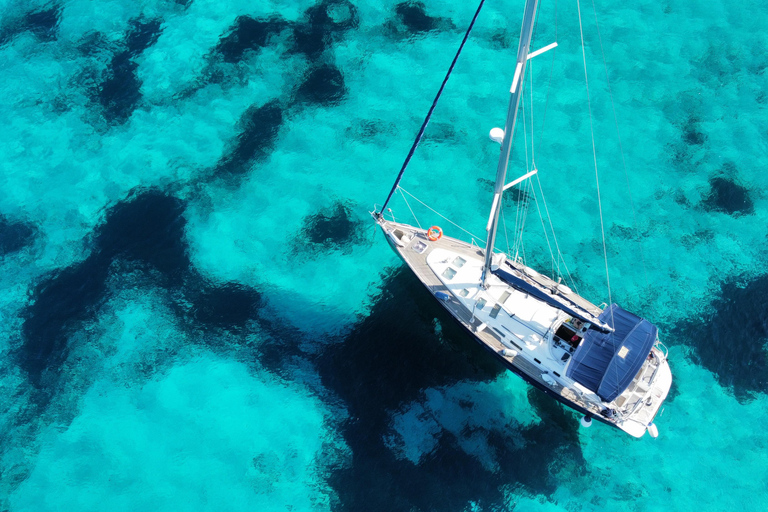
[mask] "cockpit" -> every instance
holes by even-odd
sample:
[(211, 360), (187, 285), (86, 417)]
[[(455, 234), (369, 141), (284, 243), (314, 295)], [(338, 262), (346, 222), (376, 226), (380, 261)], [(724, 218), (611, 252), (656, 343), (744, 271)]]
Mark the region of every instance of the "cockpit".
[(555, 331), (552, 338), (551, 349), (553, 357), (560, 360), (563, 364), (567, 363), (573, 353), (582, 341), (583, 334), (586, 330), (582, 321), (575, 318), (567, 318)]

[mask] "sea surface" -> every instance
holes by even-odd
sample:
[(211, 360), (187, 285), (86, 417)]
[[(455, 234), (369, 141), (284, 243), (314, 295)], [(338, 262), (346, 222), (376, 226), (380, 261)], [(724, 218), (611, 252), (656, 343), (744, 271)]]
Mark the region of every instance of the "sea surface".
[[(655, 322), (668, 349), (675, 384), (656, 422), (661, 436), (637, 440), (601, 424), (582, 429), (578, 416), (504, 370), (448, 317), (395, 258), (368, 213), (383, 202), (476, 8), (475, 2), (360, 0), (0, 1), (0, 510), (19, 511), (612, 511), (768, 511), (768, 117), (768, 4), (763, 0), (561, 0), (542, 0), (533, 49), (558, 41), (559, 47), (532, 60), (509, 176), (520, 176), (535, 163), (560, 250), (579, 292), (596, 303), (615, 301)], [(403, 188), (471, 233), (484, 235), (499, 148), (486, 134), (504, 122), (523, 8), (522, 0), (487, 0), (404, 180)], [(529, 205), (524, 247), (526, 260), (548, 274), (553, 270), (547, 240), (532, 197), (517, 192), (504, 203), (508, 228), (521, 205)], [(398, 194), (390, 205), (397, 220), (441, 226), (448, 236), (471, 238), (427, 208)], [(607, 289), (599, 205), (602, 209), (610, 283)], [(598, 204), (591, 132), (600, 185)], [(585, 47), (582, 57), (579, 10)]]

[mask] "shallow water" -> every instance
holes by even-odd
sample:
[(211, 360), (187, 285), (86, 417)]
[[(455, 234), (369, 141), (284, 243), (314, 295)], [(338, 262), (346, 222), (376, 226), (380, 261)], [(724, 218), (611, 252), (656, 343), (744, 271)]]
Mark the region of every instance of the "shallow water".
[[(576, 3), (542, 1), (534, 48), (558, 41), (558, 49), (532, 60), (525, 118), (515, 137), (534, 142), (534, 154), (515, 146), (509, 175), (519, 175), (535, 161), (560, 249), (581, 293), (597, 303), (613, 300), (656, 322), (669, 349), (675, 387), (656, 423), (662, 435), (637, 441), (599, 424), (585, 431), (573, 414), (501, 368), (451, 321), (401, 265), (369, 221), (368, 211), (384, 200), (476, 6), (457, 2), (358, 2), (342, 0), (247, 2), (198, 0), (25, 2), (0, 0), (0, 117), (4, 131), (0, 152), (0, 427), (0, 510), (615, 510), (765, 510), (768, 506), (765, 424), (768, 420), (767, 195), (768, 151), (766, 5), (758, 1), (605, 2), (581, 5), (611, 291), (607, 289)], [(498, 149), (486, 133), (503, 122), (522, 8), (521, 2), (488, 0), (401, 186), (476, 235), (484, 233)], [(529, 211), (524, 256), (546, 273), (551, 270), (548, 246), (535, 210)], [(469, 237), (412, 199), (413, 212), (422, 226), (440, 224), (448, 236)], [(397, 195), (391, 205), (397, 220), (411, 220), (409, 206)], [(509, 226), (525, 196), (520, 193), (504, 207)]]

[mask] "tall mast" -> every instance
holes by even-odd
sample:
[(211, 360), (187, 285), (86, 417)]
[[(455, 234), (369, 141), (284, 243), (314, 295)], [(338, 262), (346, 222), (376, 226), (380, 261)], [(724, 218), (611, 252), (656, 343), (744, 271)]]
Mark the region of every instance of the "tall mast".
[(497, 230), (507, 169), (518, 111), (519, 102), (521, 95), (525, 72), (538, 2), (538, 0), (527, 0), (522, 26), (517, 56), (517, 62), (510, 92), (511, 92), (497, 172), (492, 206), (487, 228), (488, 234), (482, 278), (482, 285), (487, 287), (487, 280), (490, 269)]

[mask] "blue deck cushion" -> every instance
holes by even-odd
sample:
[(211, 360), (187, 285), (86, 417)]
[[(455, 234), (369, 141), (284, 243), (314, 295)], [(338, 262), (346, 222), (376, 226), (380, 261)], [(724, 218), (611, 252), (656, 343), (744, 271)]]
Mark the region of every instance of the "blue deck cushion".
[(612, 304), (600, 314), (599, 319), (614, 328), (614, 332), (606, 334), (591, 330), (586, 333), (582, 342), (574, 353), (566, 375), (588, 389), (596, 393), (603, 401), (611, 402), (627, 388), (650, 352), (657, 337), (657, 327), (649, 322), (623, 309), (616, 304)]

